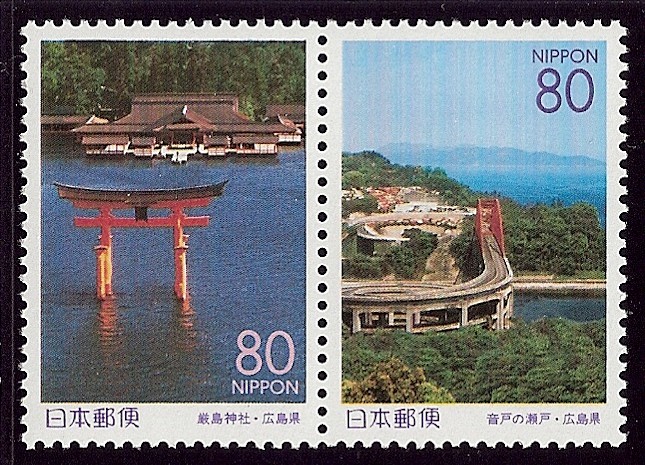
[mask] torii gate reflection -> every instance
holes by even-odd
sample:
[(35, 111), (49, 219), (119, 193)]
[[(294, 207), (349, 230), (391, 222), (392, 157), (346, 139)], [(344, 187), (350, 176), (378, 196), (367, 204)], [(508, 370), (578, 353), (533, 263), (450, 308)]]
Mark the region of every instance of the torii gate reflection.
[[(74, 217), (74, 225), (78, 227), (91, 228), (100, 228), (99, 243), (95, 248), (97, 260), (96, 269), (96, 294), (98, 299), (103, 300), (110, 298), (113, 294), (112, 285), (112, 227), (169, 227), (173, 228), (175, 273), (174, 293), (180, 301), (188, 301), (186, 252), (188, 248), (187, 243), (188, 236), (184, 232), (184, 227), (204, 227), (209, 225), (210, 216), (186, 216), (184, 208), (203, 207), (209, 205), (213, 198), (221, 196), (227, 181), (216, 184), (186, 188), (147, 190), (119, 190), (88, 188), (55, 183), (60, 198), (70, 200), (75, 208), (88, 209), (96, 209), (100, 214), (96, 217)], [(134, 209), (134, 218), (113, 216), (112, 210)], [(170, 213), (166, 216), (148, 217), (148, 209), (169, 209)]]

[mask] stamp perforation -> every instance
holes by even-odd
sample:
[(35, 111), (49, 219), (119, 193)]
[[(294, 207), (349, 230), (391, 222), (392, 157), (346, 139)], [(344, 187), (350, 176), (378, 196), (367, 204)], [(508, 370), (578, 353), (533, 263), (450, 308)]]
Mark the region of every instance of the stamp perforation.
[[(338, 285), (333, 278), (340, 267), (340, 254), (334, 241), (339, 233), (335, 230), (338, 217), (337, 193), (340, 155), (337, 151), (340, 126), (337, 120), (342, 112), (336, 87), (340, 82), (338, 67), (339, 43), (356, 39), (353, 35), (372, 41), (383, 39), (383, 34), (402, 34), (409, 40), (436, 39), (438, 34), (456, 31), (463, 33), (467, 40), (472, 40), (479, 28), (488, 31), (495, 40), (512, 40), (513, 29), (538, 30), (548, 23), (533, 20), (531, 27), (516, 21), (504, 21), (502, 25), (488, 22), (478, 24), (474, 21), (457, 23), (448, 19), (438, 23), (419, 21), (370, 21), (341, 24), (304, 23), (297, 21), (214, 21), (206, 30), (217, 33), (219, 38), (224, 35), (218, 28), (226, 29), (238, 41), (247, 32), (256, 40), (279, 40), (284, 33), (289, 40), (304, 40), (307, 44), (307, 53), (312, 53), (307, 70), (307, 112), (308, 116), (307, 165), (307, 216), (313, 217), (308, 224), (314, 226), (308, 233), (307, 248), (311, 265), (308, 269), (307, 292), (312, 298), (307, 300), (306, 316), (307, 324), (307, 405), (314, 419), (310, 429), (306, 434), (307, 441), (338, 441), (342, 428), (335, 396), (340, 388), (339, 367), (335, 366), (340, 360), (336, 323), (340, 321), (340, 299)], [(142, 24), (132, 21), (95, 22), (90, 28), (82, 21), (72, 21), (71, 25), (61, 22), (58, 26), (72, 36), (82, 29), (89, 33), (104, 32), (113, 28), (121, 34), (123, 28), (138, 27)], [(186, 21), (175, 23), (167, 21), (143, 23), (143, 32), (149, 35), (154, 28), (167, 28), (178, 34), (188, 29), (197, 30), (204, 25), (197, 22)], [(561, 21), (557, 25), (560, 38), (576, 31), (598, 31), (599, 22), (585, 23), (581, 30), (579, 22), (569, 22), (563, 29)], [(623, 98), (622, 95), (612, 95), (613, 100), (622, 102), (611, 117), (613, 127), (623, 128)], [(622, 368), (627, 354), (623, 352), (613, 354), (615, 360), (607, 359), (607, 364), (616, 363)], [(621, 191), (614, 190), (624, 208), (624, 177), (617, 180)], [(624, 212), (613, 210), (622, 223), (615, 237), (622, 237), (624, 225)], [(624, 139), (615, 143), (615, 153), (624, 156)], [(624, 86), (626, 77), (619, 70), (613, 69)], [(28, 125), (31, 131), (35, 121), (32, 109)], [(497, 439), (485, 438), (480, 441), (491, 446)], [(625, 274), (621, 268), (621, 281), (616, 287), (623, 286)], [(404, 441), (403, 437), (395, 435), (393, 441)], [(624, 416), (624, 403), (617, 407)], [(613, 384), (621, 391), (619, 395), (623, 397), (621, 385)], [(601, 27), (609, 28), (615, 25), (605, 23)], [(56, 30), (43, 22), (42, 27)], [(420, 441), (411, 440), (410, 444), (420, 444)], [(374, 438), (375, 444), (384, 440)], [(611, 334), (619, 334), (616, 327)], [(626, 58), (621, 55), (620, 60), (624, 63)], [(135, 444), (144, 444), (135, 438)], [(619, 323), (624, 326), (624, 316)], [(32, 24), (30, 34), (35, 32)], [(234, 442), (230, 438), (222, 441)]]
[[(618, 254), (623, 258), (623, 264), (619, 268), (619, 272), (622, 277), (622, 281), (618, 286), (622, 294), (619, 304), (621, 310), (625, 311), (624, 315), (620, 318), (619, 324), (624, 331), (627, 324), (627, 318), (626, 305), (627, 301), (626, 284), (627, 272), (626, 274), (627, 258), (625, 242), (626, 227), (628, 212), (627, 204), (628, 204), (626, 184), (628, 171), (626, 170), (625, 163), (627, 160), (628, 153), (625, 149), (627, 136), (626, 117), (627, 106), (624, 99), (626, 90), (626, 82), (629, 78), (629, 72), (626, 65), (628, 61), (628, 51), (626, 45), (627, 38), (623, 35), (618, 39), (623, 48), (623, 53), (620, 54), (619, 59), (623, 65), (624, 69), (618, 73), (621, 84), (621, 88), (618, 93), (623, 100), (617, 111), (620, 116), (619, 130), (622, 134), (622, 140), (617, 142), (617, 149), (624, 155), (618, 163), (622, 170), (622, 175), (618, 180), (623, 193), (619, 196), (619, 200), (623, 207), (623, 211), (617, 216), (623, 225), (617, 233), (623, 242)], [(626, 383), (620, 390), (618, 395), (623, 399), (623, 404), (619, 409), (619, 413), (625, 418), (619, 428), (624, 435), (628, 434)], [(618, 354), (617, 359), (625, 369), (627, 365), (626, 336), (621, 336), (619, 343), (624, 351)], [(626, 372), (624, 369), (620, 374), (621, 379), (625, 379)]]
[[(324, 354), (328, 342), (325, 333), (328, 322), (326, 318), (328, 286), (325, 276), (327, 271), (327, 261), (320, 260), (317, 269), (319, 281), (317, 288), (319, 294), (317, 322), (318, 331), (320, 335), (317, 339), (318, 345), (318, 354), (315, 360), (318, 362), (317, 377), (320, 386), (316, 393), (319, 407), (315, 410), (320, 420), (316, 430), (323, 438), (328, 429), (325, 419), (327, 412), (327, 392), (325, 387), (328, 383), (328, 374), (326, 368), (326, 358)], [(325, 152), (327, 148), (323, 134), (317, 129), (316, 156), (317, 160), (318, 176), (317, 182), (318, 190), (316, 194), (319, 211), (318, 216), (318, 230), (316, 234), (321, 248), (326, 251), (325, 246), (328, 240), (327, 227), (328, 219), (326, 189), (328, 185), (326, 170), (328, 165)], [(317, 116), (316, 125), (323, 124), (326, 113), (324, 88), (325, 84), (323, 76), (327, 59), (324, 49), (327, 40), (324, 35), (320, 35), (316, 38), (317, 50), (317, 68), (316, 97), (317, 106), (316, 110)]]

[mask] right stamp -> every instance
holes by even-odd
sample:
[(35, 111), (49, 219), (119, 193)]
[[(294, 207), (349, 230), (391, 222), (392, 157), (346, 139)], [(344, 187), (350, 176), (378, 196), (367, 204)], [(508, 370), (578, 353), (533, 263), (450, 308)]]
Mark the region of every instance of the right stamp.
[(343, 308), (337, 320), (341, 346), (338, 404), (330, 421), (339, 440), (388, 443), (498, 443), (619, 444), (624, 441), (621, 391), (622, 311), (620, 237), (622, 204), (620, 132), (623, 81), (620, 38), (624, 31), (617, 23), (553, 27), (546, 24), (517, 27), (479, 26), (394, 27), (350, 26), (329, 34), (329, 47), (343, 58), (330, 63), (329, 87), (340, 107), (342, 139), (332, 143), (342, 156), (338, 188), (341, 193), (337, 255), (343, 266), (339, 290)]

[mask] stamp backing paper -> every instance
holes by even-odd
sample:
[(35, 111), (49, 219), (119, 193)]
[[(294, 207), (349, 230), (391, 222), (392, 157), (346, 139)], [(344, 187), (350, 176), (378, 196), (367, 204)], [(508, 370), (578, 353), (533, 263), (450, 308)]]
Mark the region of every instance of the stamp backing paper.
[(275, 443), (462, 443), (622, 443), (621, 373), (621, 238), (620, 134), (622, 28), (612, 25), (435, 26), (273, 25), (116, 25), (29, 24), (26, 28), (26, 161), (26, 320), (26, 443), (165, 442)]

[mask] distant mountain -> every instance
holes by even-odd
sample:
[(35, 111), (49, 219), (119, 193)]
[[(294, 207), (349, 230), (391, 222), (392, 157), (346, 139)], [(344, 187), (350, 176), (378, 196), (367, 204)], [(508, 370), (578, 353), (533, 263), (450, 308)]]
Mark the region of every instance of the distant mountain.
[(422, 144), (400, 143), (393, 143), (376, 150), (394, 163), (405, 165), (415, 165), (431, 167), (446, 167), (457, 166), (461, 168), (496, 167), (539, 167), (604, 168), (604, 161), (585, 156), (563, 156), (545, 152), (528, 152), (513, 148), (465, 146), (453, 148), (435, 148)]

